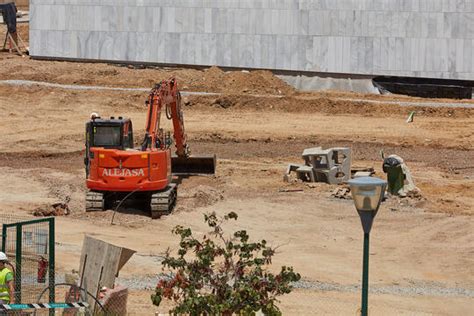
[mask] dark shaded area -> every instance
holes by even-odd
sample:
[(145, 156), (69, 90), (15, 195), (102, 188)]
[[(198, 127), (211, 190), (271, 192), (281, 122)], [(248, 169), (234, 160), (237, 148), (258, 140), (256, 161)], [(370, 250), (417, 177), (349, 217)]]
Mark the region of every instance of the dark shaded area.
[(474, 81), (462, 80), (435, 79), (423, 78), (396, 77), (377, 77), (372, 79), (374, 84), (380, 91), (413, 96), (417, 97), (434, 98), (468, 99), (472, 99), (474, 85)]

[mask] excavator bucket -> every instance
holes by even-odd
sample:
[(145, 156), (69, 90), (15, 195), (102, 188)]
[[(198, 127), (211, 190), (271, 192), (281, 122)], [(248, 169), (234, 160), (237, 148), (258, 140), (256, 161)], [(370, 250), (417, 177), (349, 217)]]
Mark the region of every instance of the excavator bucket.
[(175, 175), (187, 175), (210, 174), (215, 174), (216, 158), (215, 154), (212, 156), (201, 156), (179, 157), (176, 156), (172, 157), (172, 173)]

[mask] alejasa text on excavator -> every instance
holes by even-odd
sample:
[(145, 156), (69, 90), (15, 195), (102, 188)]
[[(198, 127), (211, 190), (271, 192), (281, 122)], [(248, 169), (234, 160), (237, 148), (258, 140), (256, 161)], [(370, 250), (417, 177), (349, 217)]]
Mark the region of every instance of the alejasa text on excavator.
[[(143, 206), (149, 210), (152, 218), (157, 218), (172, 211), (177, 199), (177, 185), (173, 181), (174, 176), (202, 174), (215, 174), (216, 155), (206, 156), (191, 156), (185, 132), (183, 114), (181, 107), (181, 99), (176, 80), (172, 78), (161, 82), (152, 89), (146, 101), (147, 111), (146, 127), (144, 139), (138, 148), (134, 147), (132, 120), (123, 117), (104, 119), (95, 113), (91, 114), (90, 121), (86, 123), (86, 146), (84, 163), (86, 168), (86, 183), (88, 190), (86, 197), (86, 211), (96, 211), (111, 208), (120, 201), (127, 199), (137, 202), (142, 202)], [(160, 126), (160, 118), (163, 110), (167, 118), (172, 120), (173, 130), (173, 139), (169, 132), (165, 132)], [(173, 156), (170, 150), (174, 141), (176, 147), (176, 151)]]

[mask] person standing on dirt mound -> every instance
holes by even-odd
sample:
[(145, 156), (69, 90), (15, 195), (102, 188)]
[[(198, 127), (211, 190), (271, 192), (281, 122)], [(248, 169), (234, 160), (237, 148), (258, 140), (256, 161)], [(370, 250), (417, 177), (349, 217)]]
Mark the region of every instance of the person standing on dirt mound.
[(6, 263), (9, 261), (5, 253), (0, 252), (0, 304), (10, 304), (14, 303), (14, 299), (13, 292), (14, 294), (13, 278), (13, 274), (11, 270), (6, 267)]
[(17, 24), (17, 16), (16, 18), (17, 8), (14, 0), (0, 0), (0, 10), (2, 13), (3, 19), (5, 24), (7, 25), (8, 31), (11, 35), (16, 44), (18, 45)]

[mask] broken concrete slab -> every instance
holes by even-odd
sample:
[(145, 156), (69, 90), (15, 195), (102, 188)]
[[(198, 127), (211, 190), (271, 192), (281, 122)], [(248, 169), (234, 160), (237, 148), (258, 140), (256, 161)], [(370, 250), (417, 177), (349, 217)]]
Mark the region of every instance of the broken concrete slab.
[(284, 179), (288, 181), (291, 172), (296, 172), (298, 179), (308, 182), (325, 182), (331, 184), (337, 184), (345, 182), (351, 178), (351, 148), (339, 147), (326, 149), (322, 149), (322, 147), (316, 147), (312, 148), (308, 148), (304, 150), (302, 156), (306, 164), (302, 165), (290, 164), (287, 169)]
[[(81, 286), (93, 295), (97, 295), (102, 287), (114, 288), (115, 283), (115, 279), (118, 275), (120, 270), (136, 251), (126, 248), (113, 245), (86, 235), (84, 239), (80, 262), (80, 286)], [(90, 304), (94, 303), (91, 298)]]

